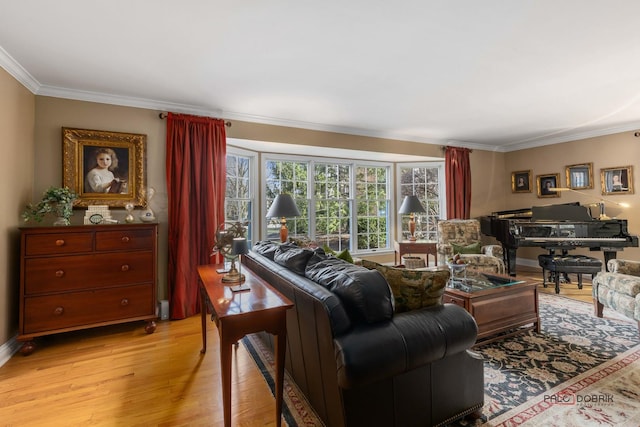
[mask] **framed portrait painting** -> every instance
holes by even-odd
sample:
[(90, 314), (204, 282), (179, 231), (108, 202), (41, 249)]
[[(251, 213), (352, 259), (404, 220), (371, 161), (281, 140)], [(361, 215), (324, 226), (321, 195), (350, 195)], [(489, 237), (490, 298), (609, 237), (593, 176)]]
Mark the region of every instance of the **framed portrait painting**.
[(632, 166), (625, 166), (621, 167), (605, 168), (601, 169), (601, 187), (603, 195), (632, 194), (634, 193)]
[(593, 188), (593, 163), (585, 163), (583, 164), (578, 164), (566, 166), (566, 178), (567, 186), (571, 189), (589, 189)]
[(558, 188), (558, 184), (560, 181), (560, 173), (557, 174), (551, 174), (537, 175), (536, 179), (537, 181), (537, 196), (541, 198), (554, 197), (560, 197), (560, 193), (551, 189), (553, 188)]
[(62, 127), (63, 149), (63, 185), (75, 191), (78, 196), (74, 206), (84, 207), (97, 204), (123, 208), (127, 203), (132, 203), (136, 206), (146, 207), (145, 187), (146, 189), (146, 135), (70, 128)]
[(528, 193), (532, 192), (532, 170), (525, 170), (523, 171), (516, 171), (512, 172), (511, 177), (511, 188), (513, 193)]

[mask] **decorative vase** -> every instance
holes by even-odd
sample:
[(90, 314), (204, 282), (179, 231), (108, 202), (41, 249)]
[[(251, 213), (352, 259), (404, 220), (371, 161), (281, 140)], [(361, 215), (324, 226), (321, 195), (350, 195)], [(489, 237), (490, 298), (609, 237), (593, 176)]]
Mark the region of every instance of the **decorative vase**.
[(155, 189), (152, 187), (148, 187), (146, 191), (147, 207), (141, 211), (140, 220), (144, 222), (151, 222), (156, 220), (156, 218), (153, 211), (150, 207), (150, 203), (155, 193)]
[(72, 202), (64, 204), (65, 203), (58, 203), (54, 210), (57, 216), (53, 224), (55, 226), (66, 226), (70, 225), (70, 217), (64, 212), (71, 212), (72, 206)]

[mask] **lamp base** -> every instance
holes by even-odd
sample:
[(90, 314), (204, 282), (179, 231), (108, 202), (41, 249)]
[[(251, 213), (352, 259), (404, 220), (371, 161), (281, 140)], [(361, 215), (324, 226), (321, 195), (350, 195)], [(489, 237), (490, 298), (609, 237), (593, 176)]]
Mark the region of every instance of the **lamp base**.
[(239, 274), (237, 270), (235, 272), (231, 271), (229, 273), (222, 277), (221, 281), (224, 283), (243, 283), (245, 280), (245, 275), (240, 273)]

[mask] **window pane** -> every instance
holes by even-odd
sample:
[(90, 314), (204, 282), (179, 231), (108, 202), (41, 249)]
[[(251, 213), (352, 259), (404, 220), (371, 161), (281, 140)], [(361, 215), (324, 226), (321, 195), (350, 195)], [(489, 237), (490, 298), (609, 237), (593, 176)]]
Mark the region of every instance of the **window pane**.
[[(439, 192), (440, 184), (439, 179), (438, 166), (425, 166), (423, 167), (401, 167), (399, 179), (400, 181), (400, 194), (403, 198), (408, 195), (416, 195), (420, 200), (426, 211), (426, 213), (415, 215), (416, 227), (416, 234), (419, 239), (436, 240), (437, 236), (437, 221), (440, 215)], [(409, 215), (400, 215), (401, 221), (401, 230), (405, 239), (409, 237), (408, 230)]]

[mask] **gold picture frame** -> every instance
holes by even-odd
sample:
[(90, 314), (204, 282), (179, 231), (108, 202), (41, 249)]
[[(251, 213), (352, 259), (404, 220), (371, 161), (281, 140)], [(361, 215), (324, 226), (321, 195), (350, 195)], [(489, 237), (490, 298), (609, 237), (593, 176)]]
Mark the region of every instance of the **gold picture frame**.
[(522, 171), (515, 171), (511, 173), (511, 189), (513, 193), (528, 193), (532, 192), (532, 170), (524, 170)]
[(605, 168), (600, 169), (601, 173), (601, 186), (602, 194), (607, 195), (634, 194), (633, 175), (633, 166), (623, 166), (619, 167)]
[(594, 187), (593, 178), (593, 163), (585, 163), (566, 166), (566, 177), (567, 187), (574, 190), (591, 189)]
[[(146, 135), (116, 132), (69, 128), (62, 127), (63, 151), (63, 185), (76, 192), (78, 196), (73, 205), (79, 207), (85, 207), (98, 204), (114, 207), (123, 207), (129, 202), (135, 206), (146, 207), (146, 169)], [(98, 156), (102, 162), (108, 161), (109, 167), (98, 166)]]
[(552, 191), (547, 188), (558, 188), (558, 184), (560, 181), (560, 173), (554, 174), (547, 174), (537, 175), (536, 179), (537, 183), (537, 196), (541, 198), (560, 197), (560, 193), (557, 191)]

